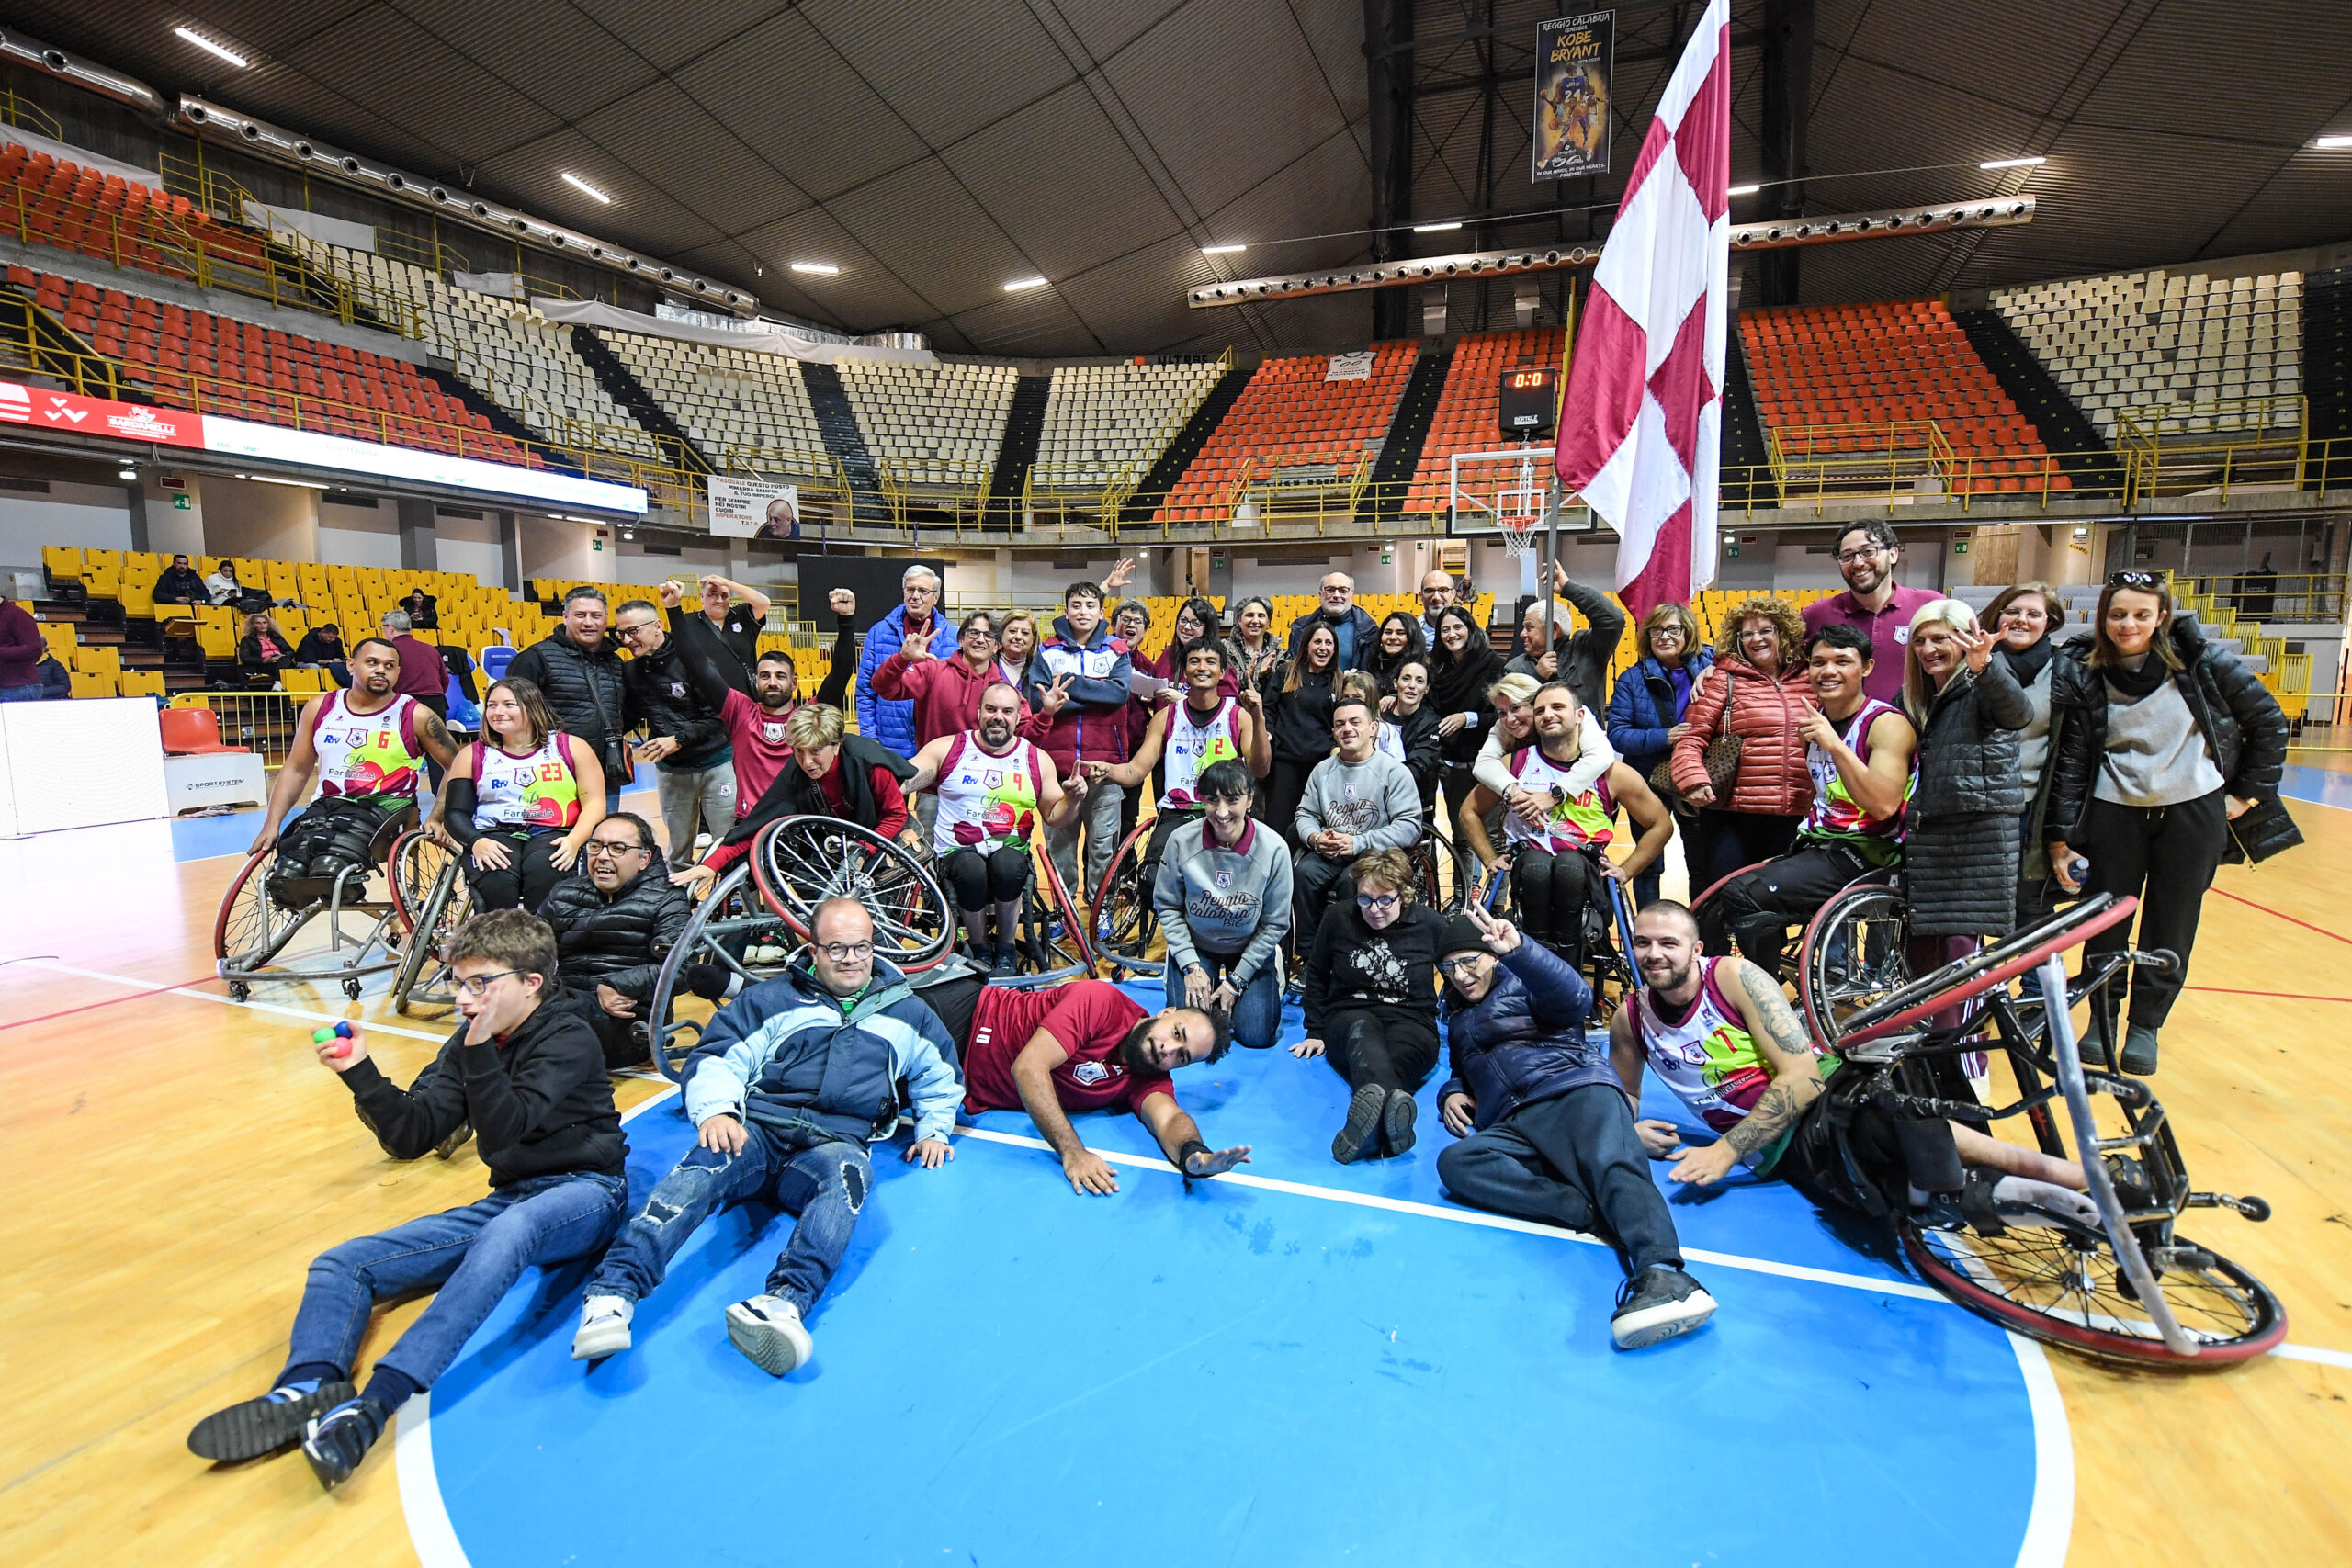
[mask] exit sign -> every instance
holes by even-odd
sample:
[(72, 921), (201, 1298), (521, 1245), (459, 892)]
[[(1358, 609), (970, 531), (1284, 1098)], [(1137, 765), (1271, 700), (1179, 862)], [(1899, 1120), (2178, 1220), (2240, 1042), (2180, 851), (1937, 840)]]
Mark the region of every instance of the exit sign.
[(173, 509), (179, 510), (187, 510), (191, 509), (191, 499), (186, 493), (173, 495), (172, 500)]

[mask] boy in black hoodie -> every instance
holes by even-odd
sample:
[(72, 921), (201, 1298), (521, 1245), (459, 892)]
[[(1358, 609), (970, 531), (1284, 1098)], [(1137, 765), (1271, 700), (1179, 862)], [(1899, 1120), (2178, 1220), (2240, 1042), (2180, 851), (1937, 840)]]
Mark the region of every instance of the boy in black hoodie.
[[(277, 1451), (300, 1439), (313, 1471), (330, 1490), (350, 1477), (405, 1399), (430, 1387), (526, 1269), (600, 1253), (616, 1232), (626, 1209), (625, 1142), (597, 1036), (558, 992), (555, 939), (545, 921), (516, 908), (477, 915), (453, 935), (449, 951), (465, 1023), (407, 1090), (387, 1080), (369, 1058), (363, 1029), (318, 1043), (318, 1055), (351, 1089), (358, 1116), (394, 1159), (419, 1159), (469, 1122), (491, 1175), (492, 1194), (476, 1202), (336, 1246), (312, 1262), (287, 1364), (269, 1393), (208, 1416), (188, 1437), (190, 1450), (205, 1459), (235, 1462)], [(379, 1359), (365, 1391), (355, 1397), (354, 1362), (375, 1303), (426, 1289), (437, 1291), (431, 1306)]]

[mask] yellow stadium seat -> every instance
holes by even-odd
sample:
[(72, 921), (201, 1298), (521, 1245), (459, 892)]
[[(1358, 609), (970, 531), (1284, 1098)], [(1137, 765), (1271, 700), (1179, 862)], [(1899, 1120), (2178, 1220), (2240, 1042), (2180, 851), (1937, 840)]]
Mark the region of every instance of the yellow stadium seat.
[(118, 694), (115, 679), (111, 676), (74, 673), (70, 676), (71, 695), (75, 698), (102, 697), (112, 697)]
[(63, 580), (78, 579), (83, 569), (82, 553), (78, 548), (65, 547), (43, 546), (42, 550), (42, 564), (47, 572), (53, 578)]
[(70, 663), (76, 646), (76, 638), (73, 626), (61, 623), (40, 623), (39, 628), (40, 636), (51, 653)]
[(165, 688), (164, 677), (159, 671), (126, 671), (119, 678), (119, 688), (124, 696), (159, 696), (164, 694)]

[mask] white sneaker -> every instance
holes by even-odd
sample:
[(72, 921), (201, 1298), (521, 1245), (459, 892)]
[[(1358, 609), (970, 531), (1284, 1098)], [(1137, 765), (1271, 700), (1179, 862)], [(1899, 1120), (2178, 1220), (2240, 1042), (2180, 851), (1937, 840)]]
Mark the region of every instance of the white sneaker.
[(630, 1348), (634, 1303), (628, 1299), (609, 1294), (598, 1294), (586, 1297), (571, 1353), (574, 1360), (591, 1360), (604, 1358)]
[(751, 1360), (775, 1377), (783, 1377), (808, 1360), (813, 1350), (813, 1340), (802, 1324), (798, 1308), (787, 1299), (763, 1293), (729, 1306), (726, 1312), (729, 1341)]

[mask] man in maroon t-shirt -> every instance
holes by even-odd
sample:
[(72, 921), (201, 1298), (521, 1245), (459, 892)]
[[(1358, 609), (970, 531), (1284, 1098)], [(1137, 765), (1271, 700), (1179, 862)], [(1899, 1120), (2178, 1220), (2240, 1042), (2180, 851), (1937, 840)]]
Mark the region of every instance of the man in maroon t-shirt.
[(1177, 1105), (1169, 1074), (1180, 1067), (1221, 1057), (1231, 1042), (1230, 1023), (1223, 1013), (1180, 1007), (1152, 1014), (1111, 983), (1089, 979), (1035, 988), (988, 986), (976, 975), (923, 987), (919, 993), (960, 1043), (968, 1111), (1024, 1110), (1056, 1154), (1075, 1193), (1109, 1194), (1118, 1190), (1110, 1164), (1086, 1147), (1069, 1120), (1071, 1111), (1130, 1111), (1148, 1128), (1171, 1163), (1190, 1178), (1210, 1178), (1248, 1160), (1250, 1145), (1212, 1152), (1191, 1116)]
[(1918, 609), (1943, 597), (1936, 591), (1898, 586), (1893, 580), (1900, 552), (1893, 529), (1881, 520), (1854, 523), (1840, 531), (1833, 547), (1847, 591), (1805, 606), (1801, 615), (1808, 637), (1829, 624), (1850, 624), (1869, 636), (1879, 654), (1864, 684), (1865, 696), (1900, 705), (1910, 621)]

